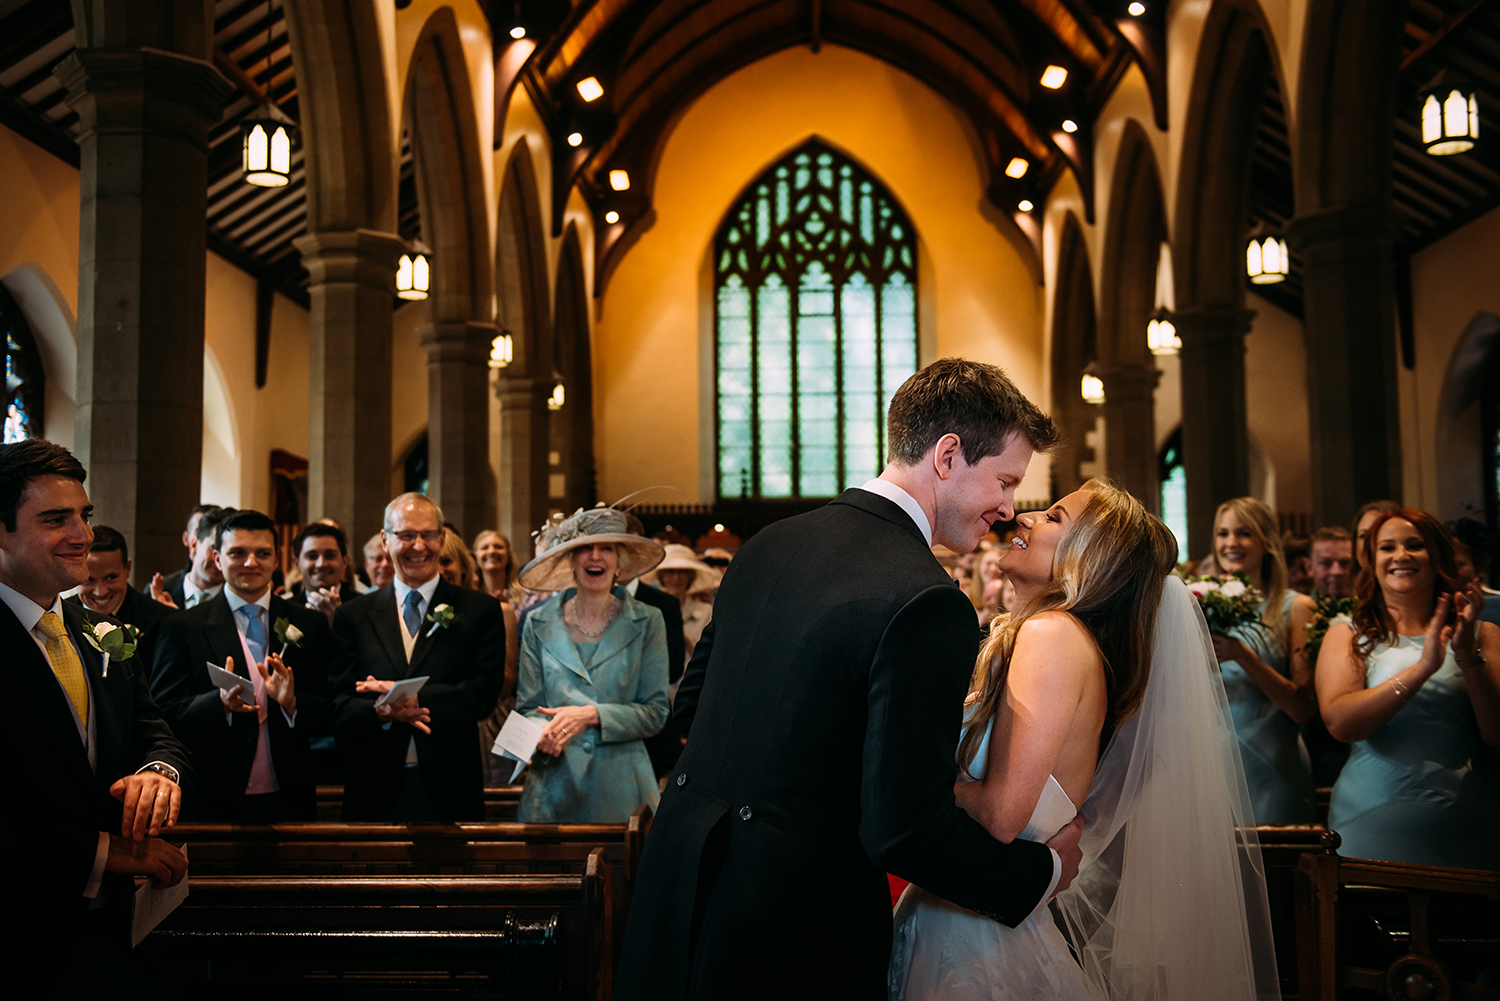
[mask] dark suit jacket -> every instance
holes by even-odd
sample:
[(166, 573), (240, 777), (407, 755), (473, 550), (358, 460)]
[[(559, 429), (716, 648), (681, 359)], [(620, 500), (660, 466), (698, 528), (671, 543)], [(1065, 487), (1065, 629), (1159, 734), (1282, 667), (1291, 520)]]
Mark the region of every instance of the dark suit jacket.
[(935, 560), (913, 521), (894, 503), (863, 490), (849, 490), (822, 509), (772, 525), (747, 542), (729, 567), (708, 629), (697, 647), (676, 699), (677, 722), (690, 737), (656, 815), (635, 886), (616, 989), (616, 998), (884, 997), (892, 927), (887, 871), (959, 904), (1016, 924), (1030, 913), (1050, 884), (1053, 863), (1045, 846), (1027, 842), (1000, 844), (956, 805), (953, 790), (962, 707), (980, 641), (973, 608)]
[[(448, 821), (483, 820), (483, 782), (476, 724), (494, 709), (504, 680), (505, 623), (499, 602), (492, 596), (439, 581), (427, 613), (446, 603), (454, 608), (458, 618), (451, 626), (432, 632), (432, 623), (424, 622), (408, 665), (403, 648), (393, 583), (340, 606), (335, 617), (333, 632), (338, 651), (334, 678), (335, 708), (334, 734), (345, 772), (343, 811), (344, 820), (389, 821), (401, 791), (408, 743), (414, 736), (425, 792), (440, 817)], [(430, 737), (403, 723), (382, 724), (373, 709), (377, 696), (356, 694), (355, 683), (371, 675), (383, 681), (427, 675), (429, 679), (418, 696), (418, 703), (430, 711)]]
[(183, 582), (187, 574), (188, 570), (180, 570), (164, 576), (163, 581), (163, 589), (173, 600), (179, 610), (185, 610), (186, 606)]
[[(683, 674), (685, 655), (685, 643), (680, 602), (676, 597), (643, 582), (637, 588), (635, 599), (659, 610), (664, 622), (668, 654), (669, 682), (676, 682)], [(680, 756), (682, 749), (681, 733), (670, 714), (661, 731), (643, 741), (650, 757), (654, 773), (658, 778), (672, 770)]]
[[(169, 764), (181, 772), (187, 802), (191, 777), (187, 751), (173, 735), (148, 691), (145, 666), (138, 657), (110, 663), (105, 677), (100, 654), (82, 638), (85, 610), (63, 601), (63, 618), (79, 652), (90, 686), (90, 713), (95, 721), (95, 767), (91, 769), (65, 696), (45, 657), (8, 607), (0, 602), (0, 648), (14, 706), (20, 707), (0, 730), (0, 757), (15, 776), (26, 776), (25, 801), (0, 824), (0, 846), (9, 860), (7, 897), (27, 911), (4, 939), (3, 952), (25, 957), (26, 965), (47, 971), (48, 958), (63, 951), (80, 926), (89, 903), (82, 896), (94, 864), (100, 831), (119, 833), (122, 805), (108, 794), (111, 784), (153, 760)], [(103, 885), (123, 937), (131, 912), (132, 878), (106, 872)], [(88, 612), (91, 621), (111, 621), (109, 616)]]
[[(305, 590), (305, 581), (299, 581), (285, 592), (285, 599), (301, 606), (306, 607)], [(351, 601), (360, 596), (360, 592), (347, 582), (341, 582), (339, 587), (341, 603)]]
[[(183, 811), (183, 818), (204, 821), (238, 820), (259, 737), (258, 719), (249, 713), (226, 717), (217, 689), (209, 678), (206, 662), (222, 666), (227, 656), (233, 658), (235, 673), (246, 676), (244, 701), (253, 700), (253, 683), (226, 594), (222, 591), (217, 597), (190, 610), (172, 614), (160, 623), (152, 671), (152, 690), (171, 726), (193, 753), (198, 775), (197, 797)], [(296, 727), (289, 726), (285, 715), (272, 699), (267, 714), (272, 762), (288, 816), (297, 819), (316, 819), (315, 787), (308, 740), (327, 731), (327, 670), (334, 653), (325, 616), (272, 596), (268, 619), (268, 652), (281, 652), (273, 624), (283, 617), (304, 632), (300, 647), (288, 645), (283, 659), (294, 674), (297, 702)]]
[[(154, 626), (174, 611), (137, 590), (132, 586), (127, 585), (127, 590), (120, 607), (113, 618), (139, 629), (140, 639), (135, 656), (142, 665), (151, 665), (156, 633)], [(67, 600), (85, 609), (88, 615), (98, 622), (98, 614), (88, 609), (77, 595)]]

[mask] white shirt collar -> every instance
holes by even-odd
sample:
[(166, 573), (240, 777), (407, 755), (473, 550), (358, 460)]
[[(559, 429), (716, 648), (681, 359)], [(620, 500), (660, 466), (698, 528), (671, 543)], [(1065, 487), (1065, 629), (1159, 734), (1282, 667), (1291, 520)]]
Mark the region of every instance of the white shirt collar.
[(428, 581), (416, 588), (412, 588), (401, 581), (398, 577), (393, 580), (398, 609), (404, 608), (408, 593), (414, 590), (421, 595), (422, 604), (424, 608), (429, 605), (438, 584), (442, 578), (440, 574), (436, 574)]
[(61, 618), (62, 613), (60, 596), (55, 598), (49, 609), (38, 605), (30, 598), (22, 594), (4, 583), (0, 581), (0, 597), (20, 622), (24, 629), (29, 633), (33, 631), (44, 614), (49, 611), (56, 613)]
[(185, 600), (190, 596), (195, 594), (200, 596), (194, 604), (202, 604), (214, 598), (224, 588), (223, 584), (215, 585), (205, 588), (199, 588), (194, 584), (189, 576), (185, 575), (182, 580)]
[(861, 485), (860, 489), (877, 494), (897, 504), (911, 518), (921, 532), (928, 546), (932, 546), (932, 529), (928, 519), (918, 502), (901, 487), (889, 481), (879, 478), (874, 478)]
[(625, 585), (623, 585), (627, 593), (632, 597), (636, 596), (640, 583), (640, 578), (634, 578)]
[(271, 590), (269, 586), (262, 595), (255, 602), (247, 602), (226, 586), (224, 593), (232, 612), (238, 612), (241, 608), (251, 605), (256, 605), (268, 611), (271, 597)]

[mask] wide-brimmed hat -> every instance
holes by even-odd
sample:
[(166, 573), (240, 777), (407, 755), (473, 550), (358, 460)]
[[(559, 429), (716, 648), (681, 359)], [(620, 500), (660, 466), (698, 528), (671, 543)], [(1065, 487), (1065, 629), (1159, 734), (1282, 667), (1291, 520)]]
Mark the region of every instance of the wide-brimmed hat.
[(617, 582), (623, 584), (649, 571), (663, 560), (664, 549), (655, 541), (628, 532), (625, 512), (601, 504), (593, 509), (579, 509), (567, 518), (556, 517), (543, 525), (535, 537), (542, 553), (520, 570), (519, 581), (524, 588), (537, 591), (559, 591), (575, 585), (569, 554), (577, 549), (598, 544), (614, 544), (618, 557)]
[(665, 570), (689, 570), (695, 572), (695, 577), (686, 590), (688, 594), (717, 588), (722, 578), (722, 572), (699, 559), (690, 547), (679, 544), (668, 544), (665, 548), (665, 557), (644, 579), (649, 583), (657, 583), (661, 572)]

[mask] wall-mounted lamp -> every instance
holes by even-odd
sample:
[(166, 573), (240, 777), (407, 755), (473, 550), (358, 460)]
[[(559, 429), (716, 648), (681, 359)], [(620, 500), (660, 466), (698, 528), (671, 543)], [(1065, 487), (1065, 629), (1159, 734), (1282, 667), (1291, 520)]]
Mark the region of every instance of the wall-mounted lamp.
[(1420, 94), (1422, 140), (1427, 153), (1436, 156), (1453, 155), (1469, 151), (1476, 145), (1479, 133), (1479, 119), (1477, 94), (1473, 88), (1460, 81), (1453, 75), (1444, 70)]
[(492, 339), (490, 355), (488, 364), (490, 368), (499, 369), (508, 367), (514, 359), (514, 337), (508, 330), (502, 330), (497, 336)]
[(555, 382), (550, 397), (548, 398), (547, 405), (549, 411), (558, 411), (562, 409), (566, 401), (566, 397), (564, 381), (560, 376), (555, 376)]
[(1170, 318), (1170, 313), (1164, 308), (1159, 308), (1150, 314), (1147, 327), (1147, 339), (1149, 349), (1153, 355), (1165, 356), (1178, 354), (1181, 348), (1181, 341)]
[(413, 241), (410, 252), (404, 254), (399, 258), (396, 278), (397, 296), (402, 299), (415, 301), (428, 299), (430, 291), (430, 250), (419, 241)]
[(1253, 235), (1247, 244), (1246, 257), (1246, 272), (1251, 282), (1258, 285), (1273, 284), (1284, 281), (1289, 273), (1289, 257), (1286, 241), (1274, 235), (1266, 235), (1263, 239)]
[(1099, 405), (1105, 403), (1105, 394), (1103, 382), (1100, 378), (1092, 374), (1084, 373), (1081, 378), (1081, 397), (1086, 404)]

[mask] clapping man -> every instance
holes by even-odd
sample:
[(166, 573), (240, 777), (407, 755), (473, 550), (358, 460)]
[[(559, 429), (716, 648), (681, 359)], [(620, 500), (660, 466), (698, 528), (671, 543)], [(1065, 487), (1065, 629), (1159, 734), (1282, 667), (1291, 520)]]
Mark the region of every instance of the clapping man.
[(126, 539), (120, 532), (107, 526), (93, 526), (94, 541), (87, 559), (88, 578), (76, 598), (88, 610), (110, 616), (137, 629), (140, 639), (136, 653), (142, 665), (150, 665), (156, 624), (171, 613), (171, 609), (162, 603), (152, 600), (129, 584), (131, 566)]
[(1349, 598), (1352, 593), (1353, 546), (1351, 536), (1347, 530), (1338, 526), (1329, 526), (1318, 529), (1313, 535), (1310, 543), (1312, 585), (1315, 595), (1330, 598)]
[(301, 580), (288, 591), (287, 600), (321, 612), (331, 626), (336, 611), (341, 604), (358, 596), (359, 592), (352, 586), (345, 533), (338, 527), (322, 522), (315, 522), (304, 527), (293, 540)]
[[(395, 498), (386, 508), (382, 541), (394, 567), (394, 582), (341, 605), (334, 618), (334, 635), (339, 651), (334, 680), (336, 707), (335, 737), (345, 768), (344, 819), (377, 821), (478, 820), (483, 818), (482, 770), (475, 748), (476, 723), (494, 710), (504, 679), (505, 627), (500, 604), (493, 596), (447, 583), (438, 575), (444, 523), (438, 506), (423, 494), (409, 493)], [(401, 697), (396, 704), (375, 705), (400, 679), (429, 677), (417, 696)]]
[[(221, 595), (161, 623), (152, 673), (152, 688), (168, 720), (193, 753), (198, 773), (198, 793), (190, 813), (194, 819), (254, 823), (316, 818), (316, 800), (308, 739), (324, 728), (327, 686), (326, 668), (331, 652), (328, 627), (323, 615), (270, 594), (272, 572), (276, 566), (275, 526), (269, 517), (254, 511), (235, 511), (220, 523), (213, 553), (227, 586)], [(206, 666), (211, 663), (244, 678), (241, 687), (227, 691), (216, 686)]]
[(152, 875), (160, 884), (177, 884), (186, 872), (186, 856), (157, 837), (177, 820), (188, 755), (163, 720), (147, 689), (144, 669), (111, 642), (101, 643), (116, 654), (107, 658), (100, 648), (97, 626), (112, 622), (108, 617), (59, 600), (59, 594), (86, 581), (92, 536), (84, 467), (65, 449), (47, 441), (32, 439), (0, 447), (0, 647), (6, 651), (3, 673), (14, 708), (0, 734), (0, 757), (25, 786), (3, 825), (3, 850), (9, 863), (7, 895), (18, 910), (2, 951), (14, 976), (23, 968), (46, 990), (63, 980), (67, 990), (99, 986), (75, 981), (111, 979), (116, 987), (128, 979), (128, 934), (134, 874)]
[(190, 562), (186, 571), (179, 571), (165, 578), (158, 574), (154, 577), (150, 586), (151, 597), (173, 609), (186, 610), (213, 599), (223, 589), (223, 577), (213, 557), (213, 543), (219, 524), (233, 510), (204, 505), (203, 510), (196, 515), (190, 552)]

